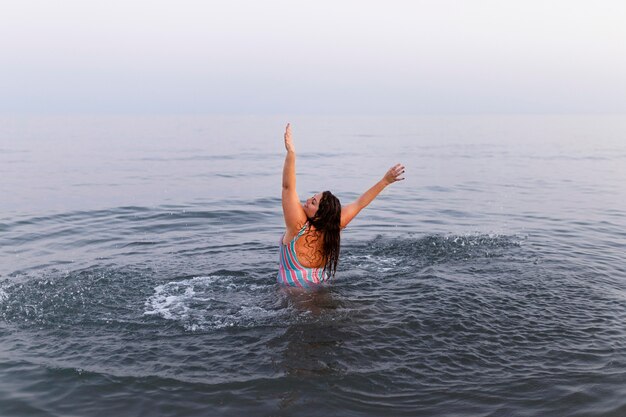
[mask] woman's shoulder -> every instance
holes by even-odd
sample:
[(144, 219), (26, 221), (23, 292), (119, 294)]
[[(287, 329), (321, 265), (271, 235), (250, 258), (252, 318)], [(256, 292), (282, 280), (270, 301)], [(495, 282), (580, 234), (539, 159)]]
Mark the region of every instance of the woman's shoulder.
[(297, 227), (286, 227), (283, 237), (283, 243), (286, 244), (296, 238), (297, 236), (302, 234), (306, 232), (308, 221), (301, 224), (295, 225)]

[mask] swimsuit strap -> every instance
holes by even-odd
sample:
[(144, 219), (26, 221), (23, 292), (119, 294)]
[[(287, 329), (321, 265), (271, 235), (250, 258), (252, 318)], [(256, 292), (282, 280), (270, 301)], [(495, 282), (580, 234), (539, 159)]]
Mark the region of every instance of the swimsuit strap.
[(303, 226), (299, 232), (294, 240), (294, 242), (298, 238), (303, 235), (305, 231), (308, 224), (308, 220)]

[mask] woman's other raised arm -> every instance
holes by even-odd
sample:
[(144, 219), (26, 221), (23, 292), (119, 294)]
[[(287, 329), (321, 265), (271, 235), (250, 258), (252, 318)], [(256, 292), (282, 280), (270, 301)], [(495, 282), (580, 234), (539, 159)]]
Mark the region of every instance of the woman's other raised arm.
[(375, 184), (352, 203), (342, 207), (341, 212), (341, 228), (345, 228), (352, 219), (364, 208), (371, 203), (386, 186), (398, 181), (404, 180), (404, 177), (400, 177), (405, 173), (405, 167), (399, 163), (389, 169), (381, 180)]

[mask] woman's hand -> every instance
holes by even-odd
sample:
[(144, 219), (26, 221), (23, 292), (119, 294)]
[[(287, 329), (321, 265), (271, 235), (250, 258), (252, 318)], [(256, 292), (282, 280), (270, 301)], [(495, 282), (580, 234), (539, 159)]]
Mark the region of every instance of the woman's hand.
[(291, 127), (289, 123), (286, 126), (285, 134), (284, 135), (285, 147), (287, 151), (287, 152), (291, 152), (295, 153), (295, 147), (292, 140)]
[(389, 169), (383, 178), (383, 182), (387, 185), (389, 185), (397, 181), (404, 180), (405, 177), (399, 177), (405, 173), (405, 168), (402, 164), (398, 163)]

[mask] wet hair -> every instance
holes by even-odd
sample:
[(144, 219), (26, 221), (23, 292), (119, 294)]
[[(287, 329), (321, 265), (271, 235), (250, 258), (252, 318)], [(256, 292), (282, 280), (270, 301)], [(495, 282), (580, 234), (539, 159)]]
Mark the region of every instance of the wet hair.
[(313, 218), (308, 219), (310, 225), (323, 234), (323, 244), (322, 248), (324, 263), (324, 272), (329, 274), (334, 277), (337, 267), (340, 249), (340, 235), (341, 205), (339, 199), (329, 191), (324, 191), (320, 200), (317, 211)]

